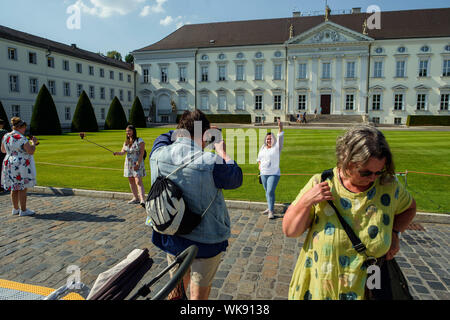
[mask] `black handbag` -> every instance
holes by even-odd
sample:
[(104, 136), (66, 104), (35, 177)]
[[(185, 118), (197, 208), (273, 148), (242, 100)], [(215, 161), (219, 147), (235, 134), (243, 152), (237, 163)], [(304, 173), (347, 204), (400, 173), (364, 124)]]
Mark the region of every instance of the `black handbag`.
[[(374, 257), (367, 257), (366, 252), (366, 247), (361, 241), (341, 215), (334, 204), (332, 200), (326, 200), (334, 210), (342, 226), (352, 243), (353, 248), (359, 253), (365, 254), (367, 258), (364, 262), (365, 267), (376, 264), (380, 267), (381, 279), (381, 289), (368, 289), (366, 285), (366, 298), (370, 300), (413, 300), (405, 277), (395, 259), (387, 260), (383, 257), (378, 259)], [(332, 179), (334, 174), (332, 169), (322, 171), (321, 178), (321, 182), (322, 182), (328, 179)]]
[(262, 184), (261, 175), (260, 171), (258, 174), (259, 183)]

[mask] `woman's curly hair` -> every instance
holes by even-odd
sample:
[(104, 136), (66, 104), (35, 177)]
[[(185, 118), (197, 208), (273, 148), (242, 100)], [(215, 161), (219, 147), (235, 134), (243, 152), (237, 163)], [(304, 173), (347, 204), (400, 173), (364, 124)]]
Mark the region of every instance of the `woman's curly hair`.
[(337, 138), (336, 147), (337, 166), (345, 176), (347, 173), (348, 165), (352, 163), (360, 167), (364, 166), (370, 158), (382, 159), (386, 158), (384, 172), (380, 177), (380, 183), (385, 184), (391, 182), (395, 175), (395, 167), (391, 151), (383, 133), (374, 127), (369, 125), (361, 125), (350, 128), (341, 136)]

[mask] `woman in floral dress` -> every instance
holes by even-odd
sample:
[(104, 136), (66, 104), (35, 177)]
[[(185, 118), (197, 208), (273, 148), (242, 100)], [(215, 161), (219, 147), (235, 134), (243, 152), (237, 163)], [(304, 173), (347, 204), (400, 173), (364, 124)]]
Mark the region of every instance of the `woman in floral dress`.
[(124, 169), (124, 176), (128, 178), (133, 197), (128, 203), (131, 204), (139, 204), (144, 205), (145, 203), (144, 196), (145, 198), (145, 192), (142, 178), (146, 176), (144, 160), (145, 146), (143, 139), (137, 137), (136, 129), (132, 124), (126, 127), (126, 138), (122, 150), (119, 152), (114, 152), (114, 155), (122, 155), (126, 154)]
[(37, 140), (34, 136), (31, 142), (24, 136), (26, 130), (27, 124), (18, 117), (13, 117), (11, 120), (13, 130), (5, 135), (2, 140), (1, 149), (6, 155), (2, 165), (3, 165), (1, 180), (2, 187), (6, 190), (11, 191), (11, 201), (13, 206), (12, 213), (14, 215), (18, 214), (21, 216), (35, 215), (34, 211), (30, 210), (26, 208), (27, 194), (27, 189), (36, 185), (36, 170), (33, 155), (36, 149)]

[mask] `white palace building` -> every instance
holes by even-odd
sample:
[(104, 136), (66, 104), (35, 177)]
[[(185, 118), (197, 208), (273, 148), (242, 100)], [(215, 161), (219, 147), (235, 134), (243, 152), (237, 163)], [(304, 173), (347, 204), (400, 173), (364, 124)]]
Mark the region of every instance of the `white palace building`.
[[(370, 13), (362, 13), (360, 8), (354, 8), (351, 13), (335, 15), (328, 7), (323, 15), (303, 16), (298, 12), (288, 18), (185, 25), (158, 42), (134, 51), (136, 78), (136, 92), (145, 108), (149, 110), (153, 100), (156, 106), (154, 114), (156, 122), (174, 121), (174, 115), (196, 108), (208, 114), (223, 115), (251, 115), (251, 122), (272, 121), (277, 118), (288, 120), (300, 112), (340, 115), (359, 115), (381, 124), (405, 124), (408, 115), (449, 115), (450, 75), (450, 8), (379, 12), (379, 29), (371, 28)], [(170, 107), (175, 102), (176, 108)]]
[(128, 115), (135, 97), (135, 73), (131, 65), (123, 62), (108, 58), (99, 54), (80, 49), (75, 44), (67, 45), (18, 31), (4, 26), (0, 26), (0, 100), (7, 115), (9, 119), (14, 116), (18, 116), (30, 123), (33, 106), (40, 88), (45, 84), (52, 95), (58, 112), (59, 119), (63, 128), (70, 128), (73, 116), (79, 97), (83, 90), (87, 93), (93, 106), (99, 125), (103, 127), (110, 104), (115, 96), (119, 98), (126, 114)]

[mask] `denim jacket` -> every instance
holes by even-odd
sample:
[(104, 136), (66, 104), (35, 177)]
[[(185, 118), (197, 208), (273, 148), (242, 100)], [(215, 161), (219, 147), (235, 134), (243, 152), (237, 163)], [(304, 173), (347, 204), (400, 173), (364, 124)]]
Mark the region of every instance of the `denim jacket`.
[[(151, 178), (152, 184), (160, 174), (166, 176), (188, 161), (195, 155), (195, 160), (168, 178), (182, 189), (185, 202), (192, 211), (198, 214), (203, 214), (205, 210), (210, 206), (203, 217), (201, 222), (190, 234), (179, 236), (190, 240), (209, 244), (218, 243), (227, 240), (230, 236), (230, 219), (222, 191), (215, 179), (214, 171), (217, 166), (216, 162), (222, 164), (223, 159), (216, 155), (210, 152), (204, 152), (192, 139), (179, 137), (173, 144), (161, 146), (153, 150), (150, 158)], [(236, 175), (240, 175), (239, 184), (235, 188), (239, 187), (242, 182), (242, 172), (238, 166), (234, 164), (238, 169)]]

